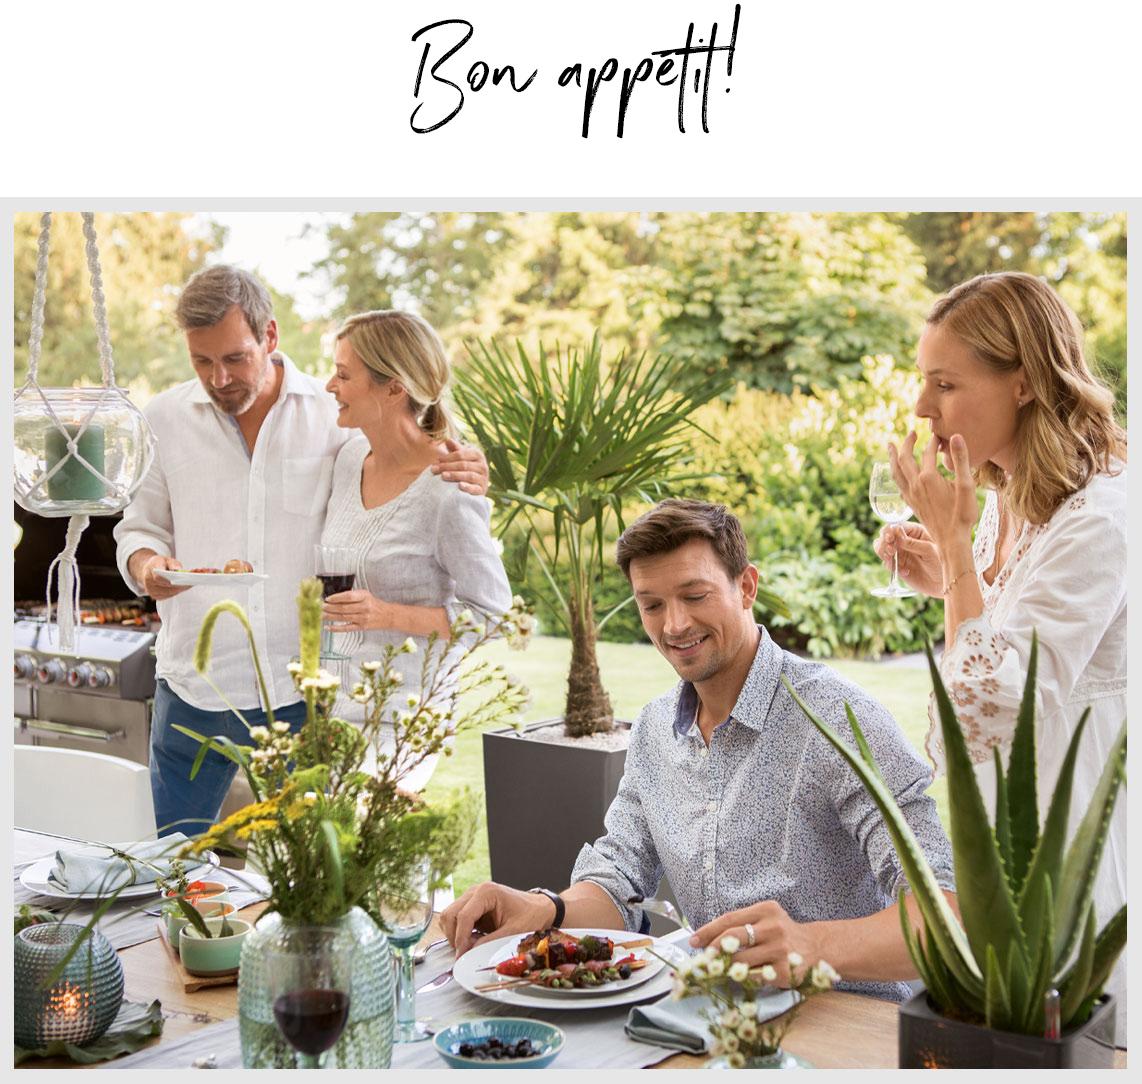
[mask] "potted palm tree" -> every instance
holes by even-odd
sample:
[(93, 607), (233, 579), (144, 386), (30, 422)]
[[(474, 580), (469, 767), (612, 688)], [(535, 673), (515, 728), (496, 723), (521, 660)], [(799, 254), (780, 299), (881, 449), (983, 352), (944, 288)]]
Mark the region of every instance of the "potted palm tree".
[[(598, 334), (586, 348), (529, 354), (521, 344), (511, 353), (494, 343), (470, 345), (468, 363), (459, 370), (455, 395), (459, 411), (489, 460), (490, 495), (503, 511), (498, 525), (501, 538), (518, 531), (527, 555), (539, 563), (572, 647), (564, 717), (517, 731), (485, 732), (483, 740), (491, 871), (494, 879), (515, 887), (564, 884), (583, 841), (598, 838), (625, 764), (625, 742), (606, 736), (615, 726), (611, 703), (600, 677), (596, 652), (597, 631), (629, 598), (600, 618), (594, 605), (607, 543), (623, 528), (623, 508), (637, 502), (652, 503), (694, 476), (685, 474), (694, 410), (729, 388), (729, 380), (671, 356), (624, 355), (605, 362)], [(544, 823), (544, 848), (534, 847), (534, 825)]]
[(989, 821), (960, 728), (932, 655), (928, 652), (946, 754), (951, 836), (961, 923), (955, 917), (881, 776), (853, 713), (848, 711), (857, 751), (824, 725), (790, 687), (791, 694), (813, 723), (850, 764), (880, 808), (923, 918), (923, 938), (917, 938), (900, 895), (901, 921), (910, 954), (926, 988), (900, 1009), (899, 1054), (901, 1068), (954, 1067), (1112, 1068), (1114, 1052), (1115, 1001), (1101, 991), (1126, 942), (1127, 910), (1125, 905), (1098, 931), (1091, 898), (1115, 798), (1125, 775), (1126, 735), (1125, 722), (1111, 749), (1093, 797), (1068, 846), (1065, 838), (1075, 761), (1088, 714), (1083, 715), (1069, 745), (1044, 822), (1038, 823), (1034, 712), (1038, 641), (1033, 637), (1027, 678), (1006, 772), (996, 749), (996, 808), (994, 829)]

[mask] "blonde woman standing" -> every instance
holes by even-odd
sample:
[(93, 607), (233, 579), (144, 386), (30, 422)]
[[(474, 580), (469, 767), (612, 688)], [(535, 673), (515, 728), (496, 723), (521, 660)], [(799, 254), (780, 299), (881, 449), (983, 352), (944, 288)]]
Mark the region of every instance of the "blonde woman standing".
[[(407, 692), (419, 696), (423, 653), (432, 632), (446, 638), (453, 620), (466, 608), (478, 620), (505, 612), (513, 600), (497, 547), (489, 531), (489, 503), (483, 496), (449, 483), (432, 471), (444, 443), (456, 439), (458, 431), (448, 405), (450, 368), (440, 337), (421, 317), (399, 311), (375, 311), (349, 317), (337, 334), (334, 373), (326, 386), (338, 403), (338, 426), (361, 431), (340, 450), (321, 545), (349, 549), (357, 554), (355, 589), (330, 596), (325, 608), (328, 627), (338, 634), (337, 647), (352, 659), (346, 665), (351, 685), (362, 663), (379, 657), (382, 646), (413, 638), (420, 650), (396, 658)], [(402, 786), (420, 790), (433, 772), (435, 758), (430, 758), (404, 779)], [(362, 720), (364, 709), (343, 694), (336, 710), (349, 721)]]
[[(915, 413), (930, 422), (932, 438), (917, 464), (913, 431), (898, 450), (888, 446), (894, 474), (919, 523), (883, 530), (874, 547), (886, 565), (898, 554), (900, 575), (916, 590), (945, 600), (945, 647), (940, 665), (989, 807), (994, 803), (993, 747), (1007, 757), (1018, 712), (1033, 632), (1039, 639), (1036, 725), (1041, 817), (1053, 792), (1065, 752), (1084, 709), (1092, 710), (1078, 749), (1068, 829), (1072, 832), (1089, 805), (1111, 745), (1127, 715), (1126, 694), (1126, 434), (1113, 419), (1113, 394), (1092, 375), (1083, 354), (1083, 330), (1077, 317), (1044, 282), (1025, 273), (976, 276), (936, 302), (920, 339), (917, 362), (924, 382)], [(1093, 897), (1100, 927), (1126, 902), (1126, 807), (1119, 796)], [(1125, 952), (1107, 987), (1119, 997), (1118, 1042), (1126, 1043)], [(929, 754), (940, 769), (944, 756), (934, 704), (930, 706)], [(977, 527), (976, 485), (987, 488), (986, 503)], [(936, 469), (938, 451), (955, 477), (948, 481)]]

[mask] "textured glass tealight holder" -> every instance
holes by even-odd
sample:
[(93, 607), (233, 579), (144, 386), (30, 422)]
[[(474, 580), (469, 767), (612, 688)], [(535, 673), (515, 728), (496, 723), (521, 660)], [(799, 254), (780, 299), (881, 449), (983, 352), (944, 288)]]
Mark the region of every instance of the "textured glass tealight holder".
[[(69, 923), (42, 923), (25, 928), (15, 937), (13, 955), (14, 989), (14, 1036), (16, 1044), (27, 1049), (39, 1049), (56, 1040), (81, 1045), (101, 1036), (115, 1019), (123, 1000), (124, 980), (122, 965), (115, 950), (103, 935), (94, 929), (88, 935), (83, 926)], [(75, 942), (85, 938), (56, 980), (49, 985), (47, 980)]]

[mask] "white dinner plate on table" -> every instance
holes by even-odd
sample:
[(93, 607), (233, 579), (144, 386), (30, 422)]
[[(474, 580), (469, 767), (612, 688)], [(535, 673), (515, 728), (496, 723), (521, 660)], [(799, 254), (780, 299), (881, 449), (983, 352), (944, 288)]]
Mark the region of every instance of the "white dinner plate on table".
[[(680, 954), (678, 948), (657, 937), (645, 948), (630, 950), (615, 948), (618, 958), (632, 953), (647, 960), (647, 967), (633, 973), (630, 979), (586, 989), (570, 989), (505, 985), (504, 989), (476, 990), (477, 986), (485, 986), (497, 979), (495, 965), (517, 954), (515, 949), (524, 935), (517, 934), (487, 942), (479, 942), (455, 963), (452, 976), (461, 987), (481, 998), (515, 1006), (542, 1009), (594, 1009), (628, 1004), (661, 996), (671, 989), (672, 972), (650, 950), (669, 959)], [(589, 934), (618, 941), (641, 940), (640, 936), (629, 931), (571, 928), (563, 931), (580, 937)], [(503, 977), (506, 985), (510, 979)]]
[(253, 572), (237, 573), (197, 573), (181, 570), (159, 569), (154, 572), (174, 586), (219, 585), (233, 584), (242, 585), (252, 585), (268, 579), (267, 575)]
[[(22, 871), (19, 878), (22, 885), (30, 891), (41, 896), (72, 900), (100, 900), (115, 893), (115, 882), (111, 883), (107, 888), (94, 892), (76, 893), (66, 892), (47, 878), (55, 864), (55, 854), (32, 863)], [(125, 886), (118, 894), (117, 899), (126, 899), (158, 894), (161, 890), (156, 881)], [(214, 852), (205, 852), (207, 862), (194, 868), (187, 873), (188, 880), (202, 879), (220, 865), (218, 857)], [(106, 848), (92, 847), (92, 854), (106, 854)]]

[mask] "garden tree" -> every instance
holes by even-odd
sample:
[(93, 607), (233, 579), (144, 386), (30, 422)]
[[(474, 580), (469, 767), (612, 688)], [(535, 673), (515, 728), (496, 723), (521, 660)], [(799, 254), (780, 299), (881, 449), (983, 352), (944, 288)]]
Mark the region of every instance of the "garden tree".
[(334, 291), (342, 296), (334, 314), (343, 317), (357, 312), (398, 307), (413, 302), (421, 315), (442, 332), (470, 313), (474, 295), (498, 265), (509, 236), (507, 221), (519, 217), (498, 212), (373, 212), (350, 215), (346, 221), (329, 224), (325, 230), (329, 252), (309, 273), (325, 277)]
[(318, 376), (327, 377), (332, 369), (331, 359), (326, 356), (322, 341), (323, 334), (330, 328), (327, 320), (305, 320), (296, 311), (292, 297), (267, 284), (279, 333), (279, 346), (301, 370)]
[(668, 283), (664, 269), (656, 265), (657, 231), (653, 216), (610, 212), (568, 213), (512, 215), (507, 238), (489, 277), (481, 281), (468, 315), (448, 329), (459, 338), (496, 338), (506, 342), (517, 339), (533, 350), (541, 343), (583, 346), (597, 332), (612, 346), (635, 354), (651, 346), (661, 317), (661, 298)]
[[(130, 214), (104, 212), (96, 215), (102, 273), (118, 382), (124, 385), (143, 380), (152, 392), (188, 377), (185, 345), (172, 317), (179, 289), (188, 276), (204, 264), (206, 257), (222, 243), (222, 231), (216, 226), (200, 236), (187, 229), (190, 214), (163, 212)], [(53, 217), (39, 378), (44, 385), (70, 386), (78, 382), (97, 383), (101, 372), (80, 214), (60, 213)], [(27, 351), (41, 215), (25, 212), (14, 215), (14, 280), (15, 382), (21, 384), (27, 375)]]
[(1034, 212), (949, 211), (944, 212), (904, 213), (895, 216), (921, 251), (927, 266), (927, 283), (935, 294), (945, 293), (958, 283), (979, 274), (1009, 270), (1032, 271), (1033, 252), (1040, 243), (1043, 233), (1039, 215)]
[(905, 361), (912, 357), (921, 320), (931, 299), (922, 258), (899, 224), (879, 214), (690, 213), (660, 216), (656, 255), (660, 272), (654, 281), (665, 286), (658, 346), (707, 368), (724, 366), (747, 386), (786, 392), (815, 385), (830, 386), (842, 375), (858, 375), (863, 356), (885, 353)]

